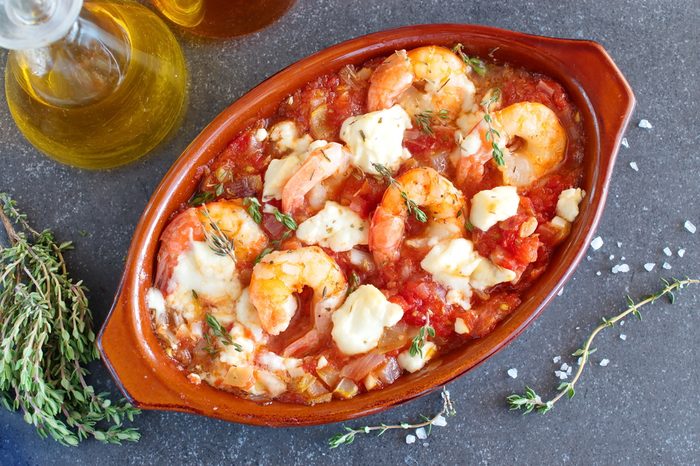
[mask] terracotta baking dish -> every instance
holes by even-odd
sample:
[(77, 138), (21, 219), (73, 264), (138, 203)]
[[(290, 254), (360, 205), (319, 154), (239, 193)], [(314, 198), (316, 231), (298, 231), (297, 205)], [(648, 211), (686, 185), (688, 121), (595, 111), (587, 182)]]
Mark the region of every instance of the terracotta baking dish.
[[(585, 252), (603, 210), (620, 139), (628, 123), (635, 101), (630, 87), (603, 47), (594, 42), (540, 37), (483, 26), (448, 24), (411, 26), (376, 33), (333, 46), (296, 63), (265, 81), (224, 110), (188, 147), (165, 176), (150, 200), (134, 234), (119, 292), (98, 340), (102, 357), (125, 395), (139, 408), (184, 411), (242, 423), (272, 426), (310, 425), (341, 421), (375, 413), (432, 391), (478, 365), (514, 339), (541, 311), (571, 274)], [(205, 384), (193, 386), (164, 353), (153, 331), (145, 297), (146, 289), (151, 286), (159, 237), (171, 213), (190, 198), (198, 183), (197, 168), (216, 156), (234, 136), (255, 118), (271, 115), (281, 100), (311, 79), (349, 64), (359, 64), (371, 57), (388, 54), (395, 50), (429, 44), (451, 44), (464, 43), (468, 53), (485, 57), (490, 53), (494, 58), (547, 74), (560, 82), (581, 110), (587, 136), (583, 187), (587, 194), (570, 236), (559, 249), (548, 270), (524, 297), (522, 305), (487, 337), (469, 342), (459, 349), (429, 364), (425, 371), (403, 377), (385, 389), (361, 395), (348, 401), (334, 401), (312, 407), (274, 402), (262, 405), (213, 388)]]

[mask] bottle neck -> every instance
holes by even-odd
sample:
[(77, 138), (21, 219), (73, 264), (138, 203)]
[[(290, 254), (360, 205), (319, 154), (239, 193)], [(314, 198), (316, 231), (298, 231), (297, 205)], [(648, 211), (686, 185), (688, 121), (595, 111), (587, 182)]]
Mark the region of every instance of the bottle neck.
[(25, 89), (36, 98), (51, 105), (62, 107), (83, 106), (105, 98), (113, 93), (123, 80), (129, 58), (129, 43), (127, 34), (110, 15), (98, 8), (92, 9), (86, 6), (63, 38), (43, 47), (13, 51), (12, 58), (18, 63), (16, 69), (21, 70), (22, 76), (15, 76), (23, 81)]

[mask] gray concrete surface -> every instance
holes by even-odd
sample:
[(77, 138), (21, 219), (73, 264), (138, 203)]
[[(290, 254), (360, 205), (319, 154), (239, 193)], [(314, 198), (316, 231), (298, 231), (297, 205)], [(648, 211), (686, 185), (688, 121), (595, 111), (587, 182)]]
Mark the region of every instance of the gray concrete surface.
[[(175, 137), (145, 159), (126, 168), (100, 172), (79, 171), (58, 164), (36, 152), (19, 134), (4, 104), (0, 106), (0, 190), (12, 193), (37, 227), (53, 227), (61, 240), (74, 239), (78, 248), (68, 257), (75, 276), (85, 278), (98, 325), (104, 320), (117, 287), (130, 236), (150, 194), (172, 162), (194, 136), (225, 106), (268, 76), (308, 54), (348, 38), (396, 26), (434, 22), (479, 23), (550, 36), (595, 39), (605, 46), (627, 77), (639, 101), (627, 138), (631, 148), (622, 148), (612, 183), (609, 201), (599, 231), (606, 244), (582, 263), (563, 293), (519, 339), (483, 365), (449, 385), (459, 414), (444, 428), (436, 429), (426, 443), (404, 444), (405, 432), (390, 432), (379, 438), (359, 438), (353, 445), (330, 451), (325, 442), (341, 425), (288, 429), (252, 428), (184, 414), (145, 412), (135, 421), (144, 436), (138, 445), (105, 446), (91, 440), (72, 450), (39, 438), (19, 414), (0, 411), (0, 464), (214, 464), (620, 464), (697, 463), (700, 456), (700, 371), (697, 366), (700, 343), (700, 288), (682, 291), (675, 306), (660, 302), (646, 311), (644, 322), (632, 320), (600, 337), (593, 367), (586, 371), (574, 400), (560, 403), (549, 415), (524, 417), (508, 411), (503, 397), (527, 384), (548, 395), (555, 386), (553, 356), (570, 354), (601, 318), (624, 305), (624, 295), (640, 296), (656, 289), (661, 276), (700, 275), (700, 232), (692, 235), (681, 227), (687, 218), (700, 227), (698, 105), (700, 4), (698, 0), (632, 1), (420, 1), (386, 0), (382, 2), (299, 0), (291, 12), (271, 28), (240, 40), (199, 44), (182, 39), (191, 74), (190, 107), (183, 125)], [(411, 420), (439, 408), (437, 394), (349, 425)], [(96, 363), (92, 379), (99, 386), (115, 390), (106, 370)], [(629, 273), (611, 274), (622, 255), (631, 268)], [(654, 126), (648, 131), (635, 126), (644, 117)], [(649, 274), (642, 267), (645, 262), (656, 262), (657, 268)], [(518, 368), (517, 381), (506, 376), (508, 368)], [(661, 250), (669, 245), (675, 256), (667, 259)], [(607, 368), (596, 365), (602, 357), (611, 360)], [(665, 259), (672, 265), (671, 271), (659, 268)], [(682, 247), (688, 251), (682, 259), (675, 252)], [(639, 165), (638, 173), (628, 166), (633, 160)]]

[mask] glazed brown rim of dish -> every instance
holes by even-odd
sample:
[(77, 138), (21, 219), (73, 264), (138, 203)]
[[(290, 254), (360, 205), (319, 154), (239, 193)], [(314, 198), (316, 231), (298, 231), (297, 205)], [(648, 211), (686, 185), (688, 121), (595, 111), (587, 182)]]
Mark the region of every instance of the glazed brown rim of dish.
[[(601, 45), (590, 41), (548, 38), (478, 25), (435, 24), (404, 27), (375, 33), (335, 45), (299, 61), (263, 82), (228, 107), (211, 122), (185, 150), (165, 176), (148, 203), (133, 236), (120, 286), (114, 304), (97, 339), (102, 358), (127, 398), (139, 408), (188, 412), (248, 424), (275, 426), (313, 425), (346, 420), (375, 413), (433, 391), (483, 362), (519, 335), (542, 310), (572, 273), (584, 254), (602, 213), (619, 144), (635, 105), (633, 92), (617, 67)], [(423, 371), (403, 376), (393, 384), (383, 389), (362, 394), (349, 400), (337, 400), (312, 406), (273, 401), (265, 404), (244, 399), (206, 384), (194, 385), (164, 352), (152, 328), (150, 314), (145, 301), (146, 290), (152, 285), (158, 240), (172, 213), (193, 194), (198, 185), (197, 169), (219, 154), (238, 132), (258, 118), (272, 115), (283, 98), (313, 79), (325, 73), (336, 71), (346, 64), (360, 64), (369, 58), (389, 54), (396, 50), (432, 44), (451, 45), (458, 42), (464, 43), (467, 53), (483, 57), (489, 55), (499, 62), (506, 62), (548, 75), (563, 85), (581, 113), (586, 133), (583, 188), (587, 193), (570, 235), (556, 252), (547, 270), (524, 295), (522, 304), (492, 332), (430, 362)]]

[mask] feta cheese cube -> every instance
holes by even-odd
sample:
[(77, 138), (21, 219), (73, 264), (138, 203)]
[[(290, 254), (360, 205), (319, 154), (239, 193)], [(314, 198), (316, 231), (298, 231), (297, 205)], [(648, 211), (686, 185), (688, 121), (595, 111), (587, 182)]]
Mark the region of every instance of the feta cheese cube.
[(569, 188), (561, 192), (558, 199), (556, 207), (556, 215), (570, 222), (573, 222), (579, 214), (579, 205), (585, 196), (585, 192), (579, 188)]
[(486, 231), (500, 221), (506, 220), (517, 213), (520, 199), (515, 186), (499, 186), (490, 190), (484, 190), (474, 195), (471, 201), (470, 221), (472, 225), (484, 231)]
[(364, 245), (368, 244), (369, 223), (349, 208), (332, 201), (327, 201), (323, 209), (313, 216), (301, 223), (296, 231), (296, 236), (304, 243), (310, 245), (316, 244), (329, 248), (335, 252), (348, 251), (357, 245)]

